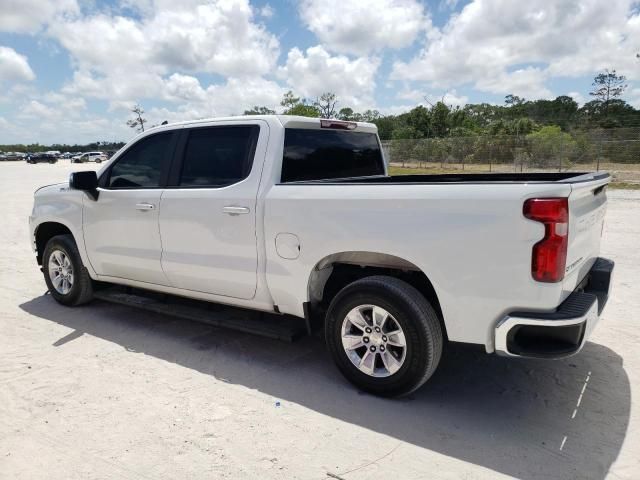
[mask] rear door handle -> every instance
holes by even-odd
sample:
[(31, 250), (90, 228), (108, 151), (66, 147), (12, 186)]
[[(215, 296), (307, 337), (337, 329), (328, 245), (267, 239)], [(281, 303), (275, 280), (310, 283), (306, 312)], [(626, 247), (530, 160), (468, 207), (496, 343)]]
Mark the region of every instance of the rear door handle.
[(140, 203), (136, 204), (136, 209), (139, 210), (143, 211), (152, 210), (156, 207), (155, 206), (154, 204), (146, 203)]
[(248, 207), (238, 206), (224, 206), (223, 209), (223, 213), (225, 213), (231, 215), (235, 215), (246, 214), (250, 213), (250, 209)]

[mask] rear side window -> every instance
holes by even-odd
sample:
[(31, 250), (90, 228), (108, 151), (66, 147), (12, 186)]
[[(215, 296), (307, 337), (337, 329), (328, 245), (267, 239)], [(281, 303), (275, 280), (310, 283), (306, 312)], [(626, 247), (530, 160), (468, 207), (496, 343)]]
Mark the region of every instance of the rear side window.
[(159, 187), (162, 169), (168, 154), (172, 133), (168, 132), (154, 135), (143, 139), (134, 145), (118, 159), (111, 169), (108, 185), (111, 188), (148, 188)]
[(380, 175), (384, 174), (383, 160), (380, 147), (375, 134), (369, 133), (326, 130), (296, 129), (285, 129), (284, 152), (281, 181), (288, 182), (307, 180), (335, 179), (341, 178)]
[(185, 147), (179, 185), (185, 187), (220, 187), (236, 183), (246, 178), (251, 170), (259, 129), (257, 125), (217, 127), (195, 129), (190, 131)]

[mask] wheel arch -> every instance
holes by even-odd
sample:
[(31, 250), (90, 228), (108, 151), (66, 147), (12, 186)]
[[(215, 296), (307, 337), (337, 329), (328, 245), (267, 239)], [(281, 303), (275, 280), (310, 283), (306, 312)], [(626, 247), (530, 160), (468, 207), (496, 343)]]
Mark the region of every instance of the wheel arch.
[(321, 309), (326, 309), (331, 301), (342, 288), (352, 282), (365, 277), (379, 275), (387, 275), (401, 279), (413, 286), (429, 301), (437, 314), (446, 338), (446, 326), (439, 298), (435, 288), (433, 284), (425, 272), (413, 263), (405, 259), (394, 255), (376, 252), (364, 251), (345, 251), (326, 256), (316, 263), (309, 276), (307, 294), (312, 310)]
[(39, 224), (36, 228), (34, 234), (34, 238), (36, 249), (36, 256), (38, 265), (42, 265), (42, 258), (45, 247), (48, 241), (55, 236), (67, 234), (72, 235), (72, 236), (78, 245), (78, 242), (71, 230), (67, 225), (57, 221), (47, 221)]

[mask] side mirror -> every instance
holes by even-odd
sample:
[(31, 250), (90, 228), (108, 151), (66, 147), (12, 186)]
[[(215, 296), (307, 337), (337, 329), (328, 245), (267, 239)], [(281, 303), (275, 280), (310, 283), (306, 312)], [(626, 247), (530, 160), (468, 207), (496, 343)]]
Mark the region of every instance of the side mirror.
[(98, 179), (95, 171), (82, 171), (80, 172), (75, 172), (71, 173), (69, 181), (69, 186), (71, 189), (80, 190), (86, 192), (93, 200), (97, 200), (99, 193), (97, 189), (98, 185)]

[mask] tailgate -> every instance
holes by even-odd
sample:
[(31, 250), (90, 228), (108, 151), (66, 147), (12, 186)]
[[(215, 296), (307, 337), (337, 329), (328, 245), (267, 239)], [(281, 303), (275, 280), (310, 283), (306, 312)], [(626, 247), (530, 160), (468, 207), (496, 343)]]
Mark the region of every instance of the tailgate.
[(579, 182), (571, 184), (572, 190), (569, 197), (569, 234), (565, 275), (563, 286), (565, 296), (572, 292), (588, 272), (599, 255), (601, 238), (606, 208), (606, 186), (612, 178), (608, 175), (606, 177), (588, 181)]

